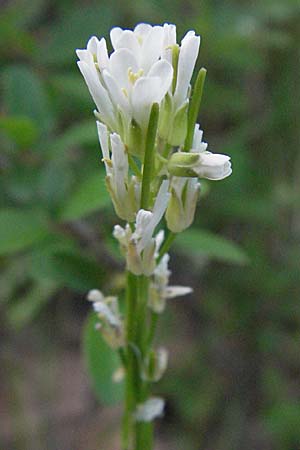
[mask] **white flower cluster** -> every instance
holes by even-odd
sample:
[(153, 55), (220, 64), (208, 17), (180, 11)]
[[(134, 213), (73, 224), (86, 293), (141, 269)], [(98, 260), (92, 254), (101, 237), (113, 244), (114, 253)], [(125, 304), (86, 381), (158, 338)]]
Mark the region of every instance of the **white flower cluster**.
[[(86, 82), (97, 109), (95, 113), (97, 119), (98, 133), (107, 175), (106, 184), (118, 216), (130, 223), (136, 222), (136, 230), (131, 237), (129, 228), (115, 230), (115, 236), (132, 251), (127, 257), (134, 273), (145, 270), (136, 266), (141, 263), (147, 266), (153, 252), (153, 245), (142, 252), (142, 248), (146, 240), (135, 246), (125, 244), (126, 240), (139, 242), (142, 224), (149, 228), (150, 212), (139, 210), (141, 194), (141, 175), (143, 171), (143, 163), (150, 112), (154, 103), (159, 104), (159, 115), (155, 164), (163, 167), (160, 172), (169, 179), (169, 199), (166, 208), (166, 217), (168, 228), (175, 233), (179, 232), (190, 226), (193, 220), (200, 189), (199, 179), (219, 180), (231, 175), (230, 156), (210, 153), (206, 149), (208, 145), (202, 142), (202, 132), (196, 123), (192, 148), (182, 152), (187, 133), (191, 88), (191, 80), (199, 52), (200, 38), (191, 30), (182, 38), (181, 45), (177, 44), (175, 25), (153, 26), (141, 23), (132, 30), (124, 30), (118, 27), (111, 29), (110, 36), (113, 52), (108, 54), (106, 40), (93, 37), (89, 40), (86, 49), (77, 50), (79, 68)], [(139, 173), (133, 173), (132, 164), (138, 169)], [(164, 149), (172, 147), (166, 156)]]

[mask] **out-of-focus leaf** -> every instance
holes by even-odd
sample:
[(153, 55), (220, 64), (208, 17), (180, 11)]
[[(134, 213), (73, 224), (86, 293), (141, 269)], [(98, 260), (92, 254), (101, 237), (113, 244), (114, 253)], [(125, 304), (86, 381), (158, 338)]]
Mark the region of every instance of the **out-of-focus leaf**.
[(97, 141), (97, 131), (96, 126), (94, 121), (89, 119), (88, 121), (84, 122), (74, 125), (65, 131), (63, 135), (51, 142), (49, 146), (51, 151), (52, 158), (57, 154), (58, 156), (61, 152), (65, 152), (70, 148), (83, 146), (88, 145), (99, 145)]
[(101, 2), (101, 3), (85, 6), (82, 4), (76, 4), (67, 10), (63, 17), (56, 24), (52, 25), (45, 37), (44, 42), (41, 42), (36, 56), (37, 60), (44, 64), (48, 64), (61, 66), (63, 64), (75, 64), (76, 59), (75, 48), (84, 48), (89, 37), (93, 35), (99, 36), (104, 35), (113, 23), (112, 14), (113, 10)]
[(92, 259), (82, 255), (74, 250), (70, 249), (61, 249), (54, 246), (36, 251), (32, 254), (31, 265), (31, 271), (35, 279), (44, 280), (55, 281), (58, 286), (70, 288), (83, 293), (94, 287), (95, 288), (100, 286), (104, 277), (104, 270), (102, 266)]
[(45, 7), (45, 0), (12, 0), (9, 4), (5, 11), (6, 16), (18, 29), (22, 28), (26, 28), (33, 23), (36, 19), (42, 12)]
[(49, 104), (47, 95), (42, 82), (38, 75), (29, 67), (21, 65), (15, 65), (5, 68), (2, 74), (3, 98), (3, 103), (8, 114), (12, 116), (16, 115), (18, 117), (27, 117), (35, 122), (38, 128), (42, 132), (48, 132), (53, 123), (53, 119)]
[(38, 131), (37, 124), (31, 119), (27, 117), (0, 117), (0, 130), (4, 131), (10, 139), (11, 138), (20, 148), (27, 148), (31, 146), (35, 141), (38, 135)]
[(65, 199), (66, 195), (69, 193), (74, 175), (72, 172), (70, 164), (66, 164), (65, 161), (61, 162), (58, 160), (52, 160), (42, 168), (39, 173), (38, 186), (38, 197), (46, 201), (49, 206), (55, 206)]
[(48, 236), (49, 232), (45, 219), (39, 214), (34, 211), (22, 210), (11, 208), (9, 209), (4, 209), (0, 210), (0, 254), (7, 254), (23, 250)]
[(240, 264), (245, 264), (248, 262), (248, 258), (245, 252), (236, 244), (222, 237), (207, 231), (194, 229), (192, 229), (184, 232), (178, 236), (175, 242), (178, 248), (192, 257), (206, 256), (212, 259), (215, 259), (226, 262)]
[(57, 288), (55, 283), (43, 282), (44, 283), (35, 284), (25, 295), (14, 301), (9, 307), (7, 311), (7, 317), (10, 324), (14, 329), (19, 329), (26, 325), (34, 319), (46, 303)]
[[(72, 106), (75, 104), (82, 110), (84, 106), (91, 106), (92, 104), (90, 95), (85, 83), (81, 76), (79, 70), (78, 73), (71, 73), (67, 72), (62, 74), (52, 75), (50, 82), (54, 89), (57, 94), (65, 100), (67, 99), (69, 104)], [(91, 120), (88, 121), (91, 122)]]
[(100, 170), (96, 173), (91, 175), (80, 184), (62, 209), (60, 217), (61, 221), (66, 221), (75, 220), (85, 216), (110, 204), (110, 198), (107, 192), (104, 182), (104, 176)]
[(92, 382), (92, 385), (96, 394), (100, 401), (106, 404), (113, 404), (121, 401), (123, 393), (123, 384), (113, 382), (112, 377), (114, 371), (120, 367), (120, 362), (117, 353), (113, 350), (105, 343), (100, 334), (95, 328), (97, 321), (97, 317), (95, 313), (90, 313), (87, 319), (83, 332), (83, 350), (87, 368)]

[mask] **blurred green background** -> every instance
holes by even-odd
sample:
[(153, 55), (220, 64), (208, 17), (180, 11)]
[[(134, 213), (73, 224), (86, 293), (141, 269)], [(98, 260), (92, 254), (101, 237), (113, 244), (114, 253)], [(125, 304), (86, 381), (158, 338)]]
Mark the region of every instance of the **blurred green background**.
[[(122, 295), (124, 283), (122, 262), (111, 236), (111, 228), (117, 221), (104, 186), (92, 101), (76, 66), (75, 48), (83, 48), (91, 35), (108, 37), (111, 26), (133, 27), (137, 22), (176, 23), (179, 38), (189, 29), (195, 29), (202, 39), (198, 68), (205, 66), (208, 71), (200, 117), (205, 139), (212, 151), (231, 154), (234, 174), (224, 182), (204, 184), (194, 226), (180, 237), (172, 252), (173, 283), (194, 286), (192, 297), (171, 302), (161, 322), (159, 342), (168, 346), (171, 354), (170, 367), (155, 391), (167, 399), (166, 417), (157, 424), (157, 450), (300, 450), (300, 138), (300, 46), (300, 0), (241, 1), (237, 0), (152, 0), (126, 1), (15, 0), (1, 3), (0, 31), (1, 93), (0, 127), (1, 133), (0, 286), (1, 336), (0, 359), (0, 448), (6, 450), (99, 450), (115, 450), (119, 448), (118, 438), (120, 386), (114, 387), (110, 378), (117, 361), (94, 333), (85, 294), (91, 287)], [(102, 354), (96, 365), (90, 362), (94, 352)]]

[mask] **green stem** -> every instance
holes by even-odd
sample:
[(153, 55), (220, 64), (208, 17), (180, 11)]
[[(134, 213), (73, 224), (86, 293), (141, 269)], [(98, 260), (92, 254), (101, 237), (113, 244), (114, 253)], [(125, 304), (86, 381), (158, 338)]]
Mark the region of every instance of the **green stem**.
[(206, 68), (201, 68), (199, 72), (196, 80), (194, 86), (189, 108), (188, 113), (188, 127), (187, 134), (183, 151), (189, 152), (192, 147), (194, 134), (194, 130), (198, 115), (200, 107), (203, 91), (204, 84), (206, 75)]
[(133, 413), (136, 407), (135, 385), (136, 375), (136, 359), (132, 349), (132, 343), (134, 342), (135, 332), (135, 322), (136, 300), (136, 278), (132, 273), (127, 272), (126, 303), (126, 317), (125, 330), (127, 347), (126, 348), (126, 368), (125, 391), (125, 400), (122, 428), (122, 450), (130, 450), (134, 437), (133, 439), (134, 428)]
[(151, 183), (153, 177), (154, 167), (155, 146), (155, 142), (158, 124), (159, 110), (159, 105), (156, 103), (154, 103), (151, 110), (149, 122), (146, 139), (145, 152), (143, 168), (142, 188), (141, 193), (141, 208), (145, 209), (149, 208), (150, 199)]
[(166, 238), (161, 248), (160, 247), (159, 255), (157, 260), (157, 264), (160, 262), (165, 253), (167, 253), (171, 245), (175, 239), (177, 234), (170, 231), (169, 230)]

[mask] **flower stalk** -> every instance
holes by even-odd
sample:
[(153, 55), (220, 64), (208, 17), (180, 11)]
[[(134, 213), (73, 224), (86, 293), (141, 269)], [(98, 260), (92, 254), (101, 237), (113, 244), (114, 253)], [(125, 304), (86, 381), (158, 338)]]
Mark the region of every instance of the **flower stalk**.
[(154, 450), (153, 421), (163, 415), (164, 399), (151, 396), (152, 384), (158, 382), (167, 368), (168, 354), (164, 348), (155, 348), (155, 336), (159, 318), (171, 299), (191, 293), (191, 287), (170, 286), (169, 250), (177, 234), (190, 226), (193, 222), (200, 189), (200, 178), (219, 180), (231, 175), (230, 156), (208, 152), (206, 143), (202, 141), (202, 132), (197, 121), (206, 73), (205, 69), (200, 69), (193, 89), (191, 83), (200, 45), (200, 37), (190, 30), (178, 45), (175, 25), (152, 26), (147, 24), (139, 24), (132, 30), (112, 29), (110, 35), (113, 48), (112, 55), (108, 53), (105, 39), (90, 38), (86, 49), (77, 50), (78, 65), (97, 108), (95, 113), (99, 138), (106, 174), (105, 182), (117, 215), (125, 224), (115, 226), (113, 232), (126, 262), (126, 302), (124, 315), (120, 315), (117, 297), (103, 295), (101, 291), (93, 289), (87, 296), (92, 301), (99, 320), (98, 329), (113, 351), (118, 351), (125, 376), (124, 401), (121, 441), (121, 450)]

